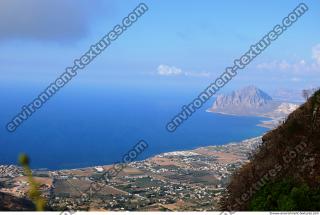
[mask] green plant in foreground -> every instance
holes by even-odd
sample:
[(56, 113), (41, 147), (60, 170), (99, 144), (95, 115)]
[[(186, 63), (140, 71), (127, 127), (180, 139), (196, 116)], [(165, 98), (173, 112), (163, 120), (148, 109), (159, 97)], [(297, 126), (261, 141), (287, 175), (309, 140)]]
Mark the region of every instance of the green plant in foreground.
[(320, 210), (320, 189), (312, 189), (306, 184), (297, 184), (290, 180), (285, 180), (278, 182), (274, 183), (270, 183), (264, 186), (259, 192), (255, 194), (250, 203), (250, 210), (257, 211), (301, 211)]
[(22, 167), (23, 167), (25, 175), (29, 178), (28, 179), (30, 186), (29, 193), (29, 197), (35, 205), (37, 211), (44, 211), (46, 203), (45, 199), (42, 196), (41, 198), (41, 194), (39, 190), (39, 184), (33, 179), (32, 172), (29, 166), (29, 159), (27, 155), (25, 154), (21, 154), (19, 157), (19, 162)]

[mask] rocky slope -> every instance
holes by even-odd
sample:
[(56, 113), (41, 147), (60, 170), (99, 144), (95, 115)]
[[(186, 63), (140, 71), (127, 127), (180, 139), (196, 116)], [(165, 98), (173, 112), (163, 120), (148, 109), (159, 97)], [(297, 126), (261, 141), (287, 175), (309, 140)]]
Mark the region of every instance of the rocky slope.
[(289, 115), (287, 120), (276, 129), (269, 132), (263, 138), (263, 143), (258, 151), (253, 157), (251, 161), (235, 173), (221, 202), (221, 210), (248, 210), (252, 209), (261, 210), (320, 210), (320, 192), (320, 125), (320, 91), (317, 91), (305, 104)]

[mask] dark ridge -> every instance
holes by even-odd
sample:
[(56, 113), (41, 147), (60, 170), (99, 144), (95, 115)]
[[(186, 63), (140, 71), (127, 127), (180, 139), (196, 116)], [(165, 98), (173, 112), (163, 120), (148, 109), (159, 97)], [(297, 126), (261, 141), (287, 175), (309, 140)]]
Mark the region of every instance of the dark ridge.
[[(253, 209), (259, 210), (251, 206), (258, 202), (257, 198), (260, 197), (259, 202), (266, 202), (264, 206), (264, 210), (268, 209), (270, 210), (275, 209), (282, 210), (284, 204), (286, 204), (286, 209), (298, 210), (305, 209), (299, 204), (294, 202), (291, 198), (292, 193), (299, 193), (299, 188), (313, 192), (320, 189), (320, 119), (320, 91), (317, 91), (308, 101), (291, 114), (290, 114), (285, 122), (277, 128), (266, 134), (263, 138), (263, 143), (250, 162), (238, 170), (233, 176), (225, 194), (220, 202), (221, 210), (228, 211), (240, 211)], [(280, 190), (277, 194), (275, 187), (284, 183), (292, 188), (287, 191)], [(272, 203), (270, 199), (275, 195), (279, 197), (288, 197), (287, 201), (283, 201), (277, 200)], [(320, 207), (320, 203), (310, 204), (316, 207)], [(320, 208), (307, 208), (307, 210), (320, 210)], [(303, 194), (295, 194), (298, 200)], [(290, 192), (287, 196), (283, 192)], [(291, 182), (285, 183), (288, 179)], [(320, 193), (317, 194), (319, 198)]]

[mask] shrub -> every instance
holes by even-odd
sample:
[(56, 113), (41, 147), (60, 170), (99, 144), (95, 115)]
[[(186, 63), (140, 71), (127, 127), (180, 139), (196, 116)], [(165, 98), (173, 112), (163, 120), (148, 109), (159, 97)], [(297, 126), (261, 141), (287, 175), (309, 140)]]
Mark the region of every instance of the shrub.
[(309, 211), (320, 210), (320, 189), (312, 189), (306, 184), (297, 184), (290, 180), (287, 179), (282, 181), (273, 183), (268, 183), (257, 192), (252, 199), (249, 206), (250, 210), (257, 211)]

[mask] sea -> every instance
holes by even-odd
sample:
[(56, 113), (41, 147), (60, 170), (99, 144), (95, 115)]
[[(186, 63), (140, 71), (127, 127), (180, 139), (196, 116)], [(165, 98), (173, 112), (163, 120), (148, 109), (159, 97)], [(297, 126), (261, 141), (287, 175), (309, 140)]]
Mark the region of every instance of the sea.
[(181, 110), (181, 106), (190, 103), (200, 92), (187, 87), (173, 86), (161, 87), (150, 84), (133, 85), (110, 83), (112, 84), (88, 84), (67, 86), (62, 89), (17, 129), (13, 134), (5, 130), (6, 124), (20, 111), (22, 106), (29, 103), (43, 90), (45, 85), (27, 84), (21, 84), (17, 87), (12, 85), (1, 85), (0, 90), (1, 109), (0, 116), (0, 164), (17, 164), (18, 155), (25, 152), (30, 158), (32, 168), (43, 168), (51, 170), (79, 168), (93, 166), (112, 164), (121, 161), (123, 155), (130, 151), (141, 139), (148, 143), (149, 147), (138, 156), (137, 160), (142, 160), (161, 153), (174, 151), (195, 149), (202, 146), (217, 145), (240, 141), (264, 134), (268, 129), (256, 126), (261, 121), (266, 119), (258, 117), (246, 117), (230, 116), (211, 113), (206, 111), (212, 104), (215, 98), (208, 102), (173, 133), (169, 133), (165, 128), (168, 121)]

